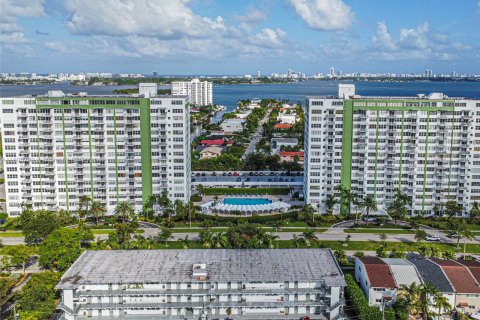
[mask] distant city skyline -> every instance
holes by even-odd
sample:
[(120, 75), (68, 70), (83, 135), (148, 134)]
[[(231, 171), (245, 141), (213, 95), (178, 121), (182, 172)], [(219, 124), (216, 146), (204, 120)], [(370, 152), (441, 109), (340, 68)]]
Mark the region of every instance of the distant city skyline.
[(387, 7), (383, 1), (333, 0), (287, 0), (235, 1), (206, 0), (186, 1), (160, 0), (83, 0), (0, 0), (0, 43), (1, 47), (0, 72), (72, 73), (87, 72), (134, 73), (168, 75), (227, 75), (256, 74), (260, 70), (262, 75), (269, 75), (290, 68), (306, 74), (328, 73), (330, 67), (348, 72), (391, 73), (423, 73), (428, 69), (436, 73), (480, 74), (479, 61), (480, 0), (466, 0), (461, 3), (446, 0), (404, 1), (389, 1)]

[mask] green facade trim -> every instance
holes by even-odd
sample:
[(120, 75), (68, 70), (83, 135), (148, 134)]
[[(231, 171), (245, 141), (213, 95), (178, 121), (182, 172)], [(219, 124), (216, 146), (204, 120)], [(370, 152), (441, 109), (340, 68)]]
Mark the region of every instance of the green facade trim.
[(66, 140), (65, 129), (64, 110), (62, 109), (62, 122), (63, 142), (63, 146), (64, 150), (63, 154), (64, 160), (65, 183), (66, 191), (66, 203), (67, 211), (69, 211), (69, 205), (68, 176), (68, 170), (67, 155)]
[(42, 158), (40, 154), (40, 143), (39, 126), (38, 113), (38, 109), (35, 110), (36, 114), (37, 140), (38, 163), (39, 173), (40, 183), (41, 203), (43, 209), (44, 200), (43, 193), (43, 185), (42, 170), (42, 166), (41, 162)]
[(426, 184), (427, 170), (428, 152), (429, 132), (430, 117), (430, 113), (431, 112), (427, 111), (427, 115), (426, 134), (425, 148), (424, 163), (424, 169), (423, 186), (422, 205), (422, 212), (424, 212), (425, 208), (425, 198)]
[(94, 197), (94, 187), (93, 168), (93, 160), (92, 145), (91, 126), (91, 119), (90, 110), (89, 108), (87, 115), (88, 113), (88, 124), (89, 144), (89, 153), (90, 157), (89, 161), (90, 173), (91, 193), (91, 198), (93, 201)]
[(449, 156), (449, 166), (448, 185), (448, 190), (447, 194), (448, 200), (446, 201), (450, 200), (451, 184), (452, 163), (453, 151), (454, 132), (455, 116), (455, 111), (452, 112), (451, 132), (451, 140)]
[[(114, 109), (138, 109), (140, 113), (141, 156), (142, 180), (142, 199), (145, 203), (152, 194), (153, 190), (152, 183), (152, 169), (151, 146), (151, 128), (150, 105), (150, 99), (146, 98), (120, 97), (72, 97), (37, 97), (37, 108), (42, 109)], [(60, 101), (59, 105), (42, 104), (43, 101), (47, 102), (52, 101)], [(71, 101), (88, 101), (88, 104), (69, 104)], [(103, 102), (100, 104), (91, 104), (93, 101)], [(117, 177), (118, 180), (118, 172)]]
[(152, 165), (151, 138), (151, 126), (150, 103), (150, 99), (143, 99), (144, 105), (140, 110), (141, 155), (142, 179), (142, 200), (145, 204), (153, 194)]
[(116, 111), (114, 108), (113, 112), (114, 130), (114, 140), (115, 150), (114, 154), (115, 164), (115, 169), (116, 189), (116, 196), (117, 204), (119, 201), (119, 188), (118, 169), (118, 155), (117, 140), (117, 136)]
[[(350, 190), (351, 186), (351, 179), (352, 157), (353, 130), (353, 105), (351, 100), (345, 100), (343, 108), (342, 143), (342, 151), (341, 174), (341, 186), (346, 189)], [(341, 213), (348, 213), (348, 206), (341, 206)]]
[(398, 186), (398, 190), (401, 190), (402, 186), (401, 187), (402, 179), (403, 161), (403, 156), (404, 138), (404, 119), (405, 115), (403, 110), (402, 113), (401, 132), (400, 155), (399, 172), (399, 179)]
[(375, 154), (374, 173), (374, 197), (376, 197), (377, 185), (377, 177), (378, 157), (378, 153), (379, 127), (379, 115), (380, 111), (378, 109), (376, 112), (376, 133), (375, 150)]

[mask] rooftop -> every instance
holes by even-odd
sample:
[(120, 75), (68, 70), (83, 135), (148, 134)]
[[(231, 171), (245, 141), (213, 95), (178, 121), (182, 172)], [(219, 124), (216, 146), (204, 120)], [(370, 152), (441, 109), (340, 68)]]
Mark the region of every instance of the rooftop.
[(389, 266), (383, 261), (379, 258), (375, 257), (362, 257), (358, 258), (365, 266), (367, 275), (369, 279), (371, 287), (378, 288), (397, 288), (393, 275), (390, 270)]
[(318, 281), (323, 280), (327, 286), (346, 286), (343, 275), (330, 249), (257, 249), (253, 250), (221, 249), (210, 250), (194, 249), (192, 250), (123, 250), (85, 251), (62, 277), (57, 286), (58, 289), (74, 289), (81, 285), (119, 283), (131, 283), (194, 282), (199, 280), (192, 278), (192, 265), (197, 264), (205, 264), (208, 275), (207, 281), (219, 282), (236, 281)]
[(420, 284), (423, 282), (422, 281), (414, 266), (404, 259), (394, 258), (384, 258), (383, 261), (389, 265), (394, 277), (395, 281), (398, 286), (405, 285), (409, 286), (413, 283)]
[(210, 146), (201, 150), (200, 153), (206, 153), (208, 152), (216, 154), (221, 154), (223, 150), (223, 148), (216, 146)]
[(273, 142), (282, 143), (292, 143), (296, 144), (298, 143), (298, 139), (296, 138), (272, 138), (271, 140), (272, 144)]
[(298, 157), (304, 156), (304, 152), (302, 151), (280, 151), (280, 156), (291, 156), (289, 157), (300, 156)]
[(292, 125), (290, 124), (284, 123), (280, 123), (282, 124), (276, 124), (275, 123), (274, 128), (279, 129), (288, 129), (292, 127)]
[(467, 267), (476, 280), (476, 281), (480, 283), (480, 262), (473, 260), (464, 260), (460, 259), (457, 261)]
[(436, 264), (418, 255), (412, 255), (408, 257), (409, 262), (415, 265), (424, 283), (429, 283), (440, 291), (445, 293), (454, 292), (454, 290), (446, 276), (440, 267)]
[(473, 276), (466, 267), (452, 260), (445, 260), (433, 258), (431, 260), (437, 264), (440, 265), (449, 280), (456, 292), (461, 293), (471, 293), (480, 294), (480, 287)]

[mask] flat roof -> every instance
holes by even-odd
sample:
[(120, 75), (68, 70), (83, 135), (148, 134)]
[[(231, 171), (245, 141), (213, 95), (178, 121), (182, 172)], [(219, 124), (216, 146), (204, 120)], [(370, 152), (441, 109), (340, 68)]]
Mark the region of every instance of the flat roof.
[(240, 281), (244, 282), (257, 281), (263, 282), (294, 281), (318, 281), (323, 280), (327, 286), (346, 286), (342, 272), (335, 259), (330, 249), (194, 249), (192, 250), (113, 250), (85, 251), (62, 277), (57, 285), (57, 289), (74, 289), (81, 285), (120, 283), (140, 283), (195, 282), (199, 281), (192, 277), (192, 264), (205, 264), (208, 277), (206, 281), (217, 282)]

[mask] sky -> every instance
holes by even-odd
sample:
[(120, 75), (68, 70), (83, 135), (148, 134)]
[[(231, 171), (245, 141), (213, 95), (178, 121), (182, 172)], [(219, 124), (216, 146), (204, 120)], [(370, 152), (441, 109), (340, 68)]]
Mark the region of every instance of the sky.
[(430, 68), (435, 73), (480, 73), (480, 0), (208, 0), (0, 0), (0, 72), (72, 73), (77, 72), (150, 73), (182, 75), (256, 74), (257, 70), (266, 75), (285, 72), (289, 68), (306, 74), (327, 73), (330, 66), (344, 72), (421, 73)]

